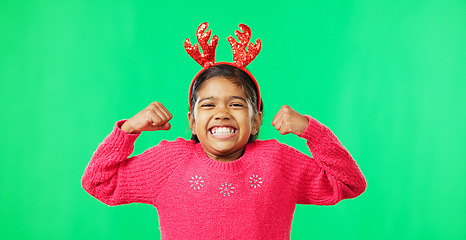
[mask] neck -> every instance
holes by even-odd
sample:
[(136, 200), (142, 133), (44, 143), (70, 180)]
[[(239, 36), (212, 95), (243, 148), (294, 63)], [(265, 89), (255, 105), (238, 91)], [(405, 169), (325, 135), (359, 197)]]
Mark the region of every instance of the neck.
[(222, 162), (231, 162), (236, 160), (240, 158), (244, 153), (245, 147), (236, 152), (228, 155), (218, 155), (211, 153), (205, 151), (205, 152), (207, 156), (208, 157), (214, 160)]

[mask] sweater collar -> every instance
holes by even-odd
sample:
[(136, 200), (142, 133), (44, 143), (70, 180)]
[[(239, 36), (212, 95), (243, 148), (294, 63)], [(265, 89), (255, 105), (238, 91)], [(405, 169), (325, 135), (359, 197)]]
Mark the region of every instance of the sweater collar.
[(202, 147), (200, 143), (196, 143), (194, 146), (195, 152), (196, 157), (204, 164), (213, 169), (222, 172), (226, 172), (230, 173), (239, 172), (246, 168), (250, 164), (251, 159), (255, 159), (255, 151), (256, 143), (252, 142), (247, 144), (243, 155), (239, 159), (229, 162), (223, 162), (212, 159), (207, 156)]

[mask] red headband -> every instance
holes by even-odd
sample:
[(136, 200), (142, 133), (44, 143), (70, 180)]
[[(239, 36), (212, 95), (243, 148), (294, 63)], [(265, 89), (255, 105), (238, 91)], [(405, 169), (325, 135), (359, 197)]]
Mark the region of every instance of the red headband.
[[(251, 41), (250, 43), (251, 35), (251, 30), (246, 24), (239, 24), (240, 29), (244, 32), (237, 31), (236, 29), (235, 34), (240, 42), (237, 42), (231, 35), (228, 40), (232, 48), (233, 56), (233, 63), (225, 62), (221, 62), (215, 63), (215, 51), (218, 41), (218, 36), (214, 35), (211, 41), (207, 43), (211, 35), (211, 30), (205, 31), (208, 26), (208, 22), (206, 22), (199, 25), (196, 36), (203, 51), (203, 54), (199, 52), (198, 43), (192, 46), (188, 37), (185, 41), (185, 48), (188, 54), (199, 64), (204, 68), (197, 73), (192, 82), (189, 91), (189, 99), (191, 99), (192, 89), (194, 82), (202, 72), (210, 67), (222, 64), (226, 64), (237, 67), (247, 73), (253, 81), (256, 87), (258, 96), (258, 111), (260, 111), (261, 98), (258, 84), (252, 74), (245, 68), (259, 53), (261, 49), (261, 43), (259, 38), (254, 45)], [(191, 110), (191, 102), (188, 103)], [(246, 49), (249, 43), (249, 46), (247, 52)]]

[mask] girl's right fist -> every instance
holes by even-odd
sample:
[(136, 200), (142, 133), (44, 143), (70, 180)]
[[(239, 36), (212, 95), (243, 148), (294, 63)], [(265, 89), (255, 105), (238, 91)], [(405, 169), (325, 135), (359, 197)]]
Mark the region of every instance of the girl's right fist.
[(121, 127), (122, 130), (128, 133), (138, 134), (143, 131), (149, 131), (168, 130), (172, 127), (169, 122), (172, 118), (171, 113), (164, 107), (162, 103), (156, 102), (152, 102), (148, 107), (141, 111), (131, 118), (124, 123)]

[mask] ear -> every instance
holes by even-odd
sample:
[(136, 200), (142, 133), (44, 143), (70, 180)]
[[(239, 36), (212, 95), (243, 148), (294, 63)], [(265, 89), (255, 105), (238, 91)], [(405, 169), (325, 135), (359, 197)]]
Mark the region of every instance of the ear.
[(188, 112), (187, 116), (188, 118), (189, 123), (191, 131), (193, 135), (196, 135), (195, 126), (195, 121), (194, 116), (190, 113), (192, 112)]
[(256, 135), (259, 130), (260, 127), (262, 123), (262, 112), (258, 112), (254, 118), (253, 121), (252, 127), (253, 133), (252, 135)]

